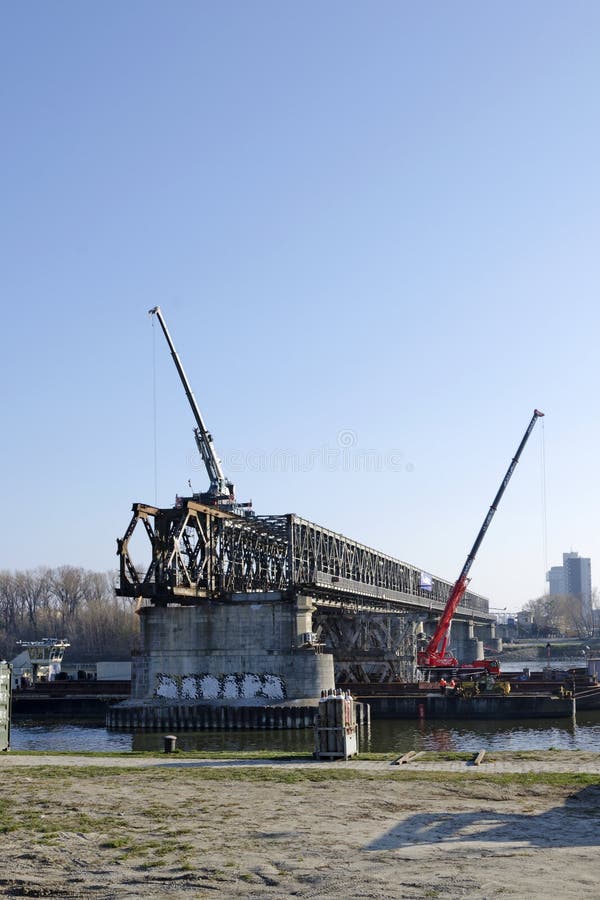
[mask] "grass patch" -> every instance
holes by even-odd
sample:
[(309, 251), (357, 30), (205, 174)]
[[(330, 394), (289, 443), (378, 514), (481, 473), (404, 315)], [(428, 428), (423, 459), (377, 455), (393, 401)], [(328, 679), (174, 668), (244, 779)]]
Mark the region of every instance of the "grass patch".
[[(32, 750), (11, 750), (9, 755), (13, 758), (21, 756), (32, 757), (69, 757), (129, 759), (154, 759), (177, 758), (209, 760), (256, 760), (297, 761), (309, 759), (313, 757), (312, 751), (278, 751), (274, 750), (222, 751), (197, 750), (189, 751), (178, 749), (168, 755), (159, 749), (150, 751), (63, 751), (53, 750), (46, 751)], [(361, 758), (390, 758), (394, 754), (367, 754)]]
[(102, 842), (99, 844), (100, 849), (121, 849), (129, 846), (130, 842), (130, 839), (123, 837), (115, 837)]
[[(311, 765), (294, 767), (272, 766), (214, 768), (210, 767), (134, 767), (85, 765), (81, 766), (52, 766), (26, 767), (27, 788), (38, 793), (44, 786), (54, 794), (61, 784), (71, 788), (89, 779), (107, 782), (117, 789), (120, 779), (153, 785), (154, 801), (147, 806), (153, 817), (160, 817), (162, 806), (157, 801), (163, 787), (184, 781), (190, 785), (205, 782), (260, 782), (286, 784), (316, 783), (321, 784), (355, 781), (411, 781), (461, 783), (474, 781), (500, 784), (581, 786), (600, 784), (600, 775), (585, 772), (575, 773), (547, 772), (492, 773), (470, 767), (458, 772), (428, 771), (387, 765), (378, 770), (361, 768), (352, 760), (337, 767)], [(115, 827), (119, 822), (112, 816), (96, 816), (64, 808), (60, 828), (85, 831), (104, 826)], [(497, 752), (487, 755), (486, 760), (499, 761), (548, 759), (549, 751), (520, 751), (507, 753)], [(428, 752), (418, 757), (420, 761), (471, 761), (474, 752)], [(11, 815), (12, 802), (6, 795), (0, 802), (0, 834), (17, 828)], [(40, 819), (38, 813), (35, 818), (26, 816), (27, 826), (39, 831), (52, 831), (57, 827), (51, 815)], [(12, 790), (9, 784), (23, 781), (24, 769), (18, 766), (4, 771), (5, 790)], [(397, 758), (397, 754), (373, 754), (360, 757), (388, 762)], [(171, 819), (177, 813), (174, 809), (170, 813)], [(232, 758), (241, 759), (240, 753)], [(286, 755), (288, 760), (299, 761)]]
[[(141, 778), (145, 781), (166, 785), (183, 777), (188, 782), (262, 782), (282, 784), (327, 783), (363, 781), (375, 782), (406, 781), (461, 783), (468, 781), (487, 782), (491, 784), (546, 784), (556, 786), (579, 786), (600, 784), (600, 776), (588, 773), (533, 772), (519, 773), (487, 773), (483, 771), (443, 772), (403, 769), (387, 769), (383, 772), (349, 768), (297, 768), (291, 769), (265, 766), (258, 768), (221, 769), (207, 768), (195, 768), (182, 770), (147, 769), (139, 770), (92, 767), (79, 767), (66, 770), (62, 767), (58, 770), (42, 768), (34, 770), (32, 781), (41, 786), (49, 777), (52, 781), (63, 780), (102, 779), (112, 782), (118, 774), (132, 778)], [(93, 824), (91, 818), (87, 815), (82, 824)], [(101, 823), (93, 821), (95, 826)]]
[(591, 785), (600, 785), (600, 776), (587, 773), (558, 773), (544, 772), (512, 773), (458, 772), (444, 772), (405, 770), (394, 772), (369, 772), (349, 769), (341, 770), (280, 770), (266, 767), (259, 770), (231, 770), (226, 772), (210, 769), (195, 770), (189, 773), (191, 778), (200, 781), (242, 781), (267, 782), (283, 784), (352, 782), (356, 781), (381, 782), (400, 781), (462, 784), (474, 782), (501, 785), (517, 784), (522, 785), (542, 785), (572, 787), (579, 787)]

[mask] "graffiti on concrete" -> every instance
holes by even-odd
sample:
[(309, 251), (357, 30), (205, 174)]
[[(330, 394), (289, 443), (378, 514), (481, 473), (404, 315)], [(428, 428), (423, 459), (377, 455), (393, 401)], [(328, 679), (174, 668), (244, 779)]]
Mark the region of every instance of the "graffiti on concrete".
[(285, 700), (286, 692), (284, 681), (280, 676), (272, 674), (239, 673), (225, 674), (218, 676), (207, 674), (197, 674), (175, 675), (159, 672), (154, 697), (178, 700), (214, 700), (262, 698), (272, 700)]

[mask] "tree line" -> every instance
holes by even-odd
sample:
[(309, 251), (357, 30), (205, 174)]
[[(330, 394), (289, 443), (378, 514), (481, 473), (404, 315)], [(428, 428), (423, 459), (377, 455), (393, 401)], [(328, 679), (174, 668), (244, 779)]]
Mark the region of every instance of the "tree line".
[(581, 596), (573, 595), (545, 595), (527, 602), (526, 608), (532, 615), (534, 624), (541, 634), (554, 633), (570, 637), (585, 639), (597, 637), (600, 633), (599, 609), (600, 605), (600, 600), (597, 589), (593, 588), (591, 601), (584, 600)]
[(32, 641), (48, 637), (68, 640), (71, 645), (68, 654), (77, 661), (129, 659), (132, 649), (138, 645), (139, 623), (134, 613), (135, 603), (131, 598), (116, 597), (115, 590), (117, 578), (116, 573), (100, 573), (66, 565), (56, 568), (40, 568), (22, 571), (0, 571), (0, 658), (10, 660), (19, 652), (18, 641)]

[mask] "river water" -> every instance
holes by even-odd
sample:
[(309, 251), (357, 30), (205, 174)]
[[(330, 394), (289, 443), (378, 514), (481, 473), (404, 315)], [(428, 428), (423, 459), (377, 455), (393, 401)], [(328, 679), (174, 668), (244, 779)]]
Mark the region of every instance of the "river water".
[[(495, 750), (559, 749), (600, 751), (600, 710), (578, 715), (575, 726), (570, 718), (502, 721), (444, 720), (419, 721), (411, 720), (377, 720), (359, 731), (359, 745), (362, 752), (405, 752), (409, 750), (477, 751), (482, 749)], [(64, 721), (40, 722), (23, 720), (13, 722), (11, 733), (12, 750), (65, 751), (116, 751), (163, 750), (164, 736), (161, 732), (114, 732), (98, 726)], [(314, 739), (311, 729), (290, 731), (214, 731), (180, 732), (176, 746), (183, 751), (246, 750), (312, 751)]]
[[(600, 751), (600, 710), (578, 714), (575, 725), (570, 718), (515, 720), (376, 720), (359, 732), (359, 748), (364, 752), (406, 752), (410, 750), (468, 751), (491, 750), (541, 750), (556, 749)], [(133, 751), (150, 750), (163, 751), (164, 735), (159, 732), (108, 731), (105, 727), (78, 722), (14, 720), (11, 731), (11, 748), (15, 750), (62, 751)], [(312, 751), (314, 739), (311, 729), (290, 731), (216, 731), (180, 732), (176, 746), (183, 751), (251, 750)], [(529, 665), (525, 662), (511, 668), (518, 670)], [(539, 670), (541, 664), (537, 661), (528, 666)], [(564, 668), (582, 663), (565, 661)]]

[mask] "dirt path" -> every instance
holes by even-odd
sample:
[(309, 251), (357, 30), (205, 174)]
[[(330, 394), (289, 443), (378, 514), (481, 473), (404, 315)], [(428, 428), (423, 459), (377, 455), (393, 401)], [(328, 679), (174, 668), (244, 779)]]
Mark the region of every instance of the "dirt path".
[[(600, 760), (596, 754), (541, 753), (526, 760), (508, 756), (477, 768), (463, 761), (437, 762), (421, 759), (402, 767), (379, 762), (317, 763), (273, 763), (120, 757), (22, 756), (11, 753), (0, 759), (0, 827), (4, 831), (0, 859), (0, 896), (99, 899), (127, 897), (168, 898), (363, 898), (583, 898), (600, 896), (597, 825), (600, 808)], [(510, 780), (509, 765), (521, 772), (536, 772), (541, 779), (527, 785)], [(560, 777), (538, 774), (552, 771), (590, 773), (589, 777), (560, 784)]]

